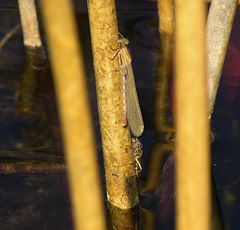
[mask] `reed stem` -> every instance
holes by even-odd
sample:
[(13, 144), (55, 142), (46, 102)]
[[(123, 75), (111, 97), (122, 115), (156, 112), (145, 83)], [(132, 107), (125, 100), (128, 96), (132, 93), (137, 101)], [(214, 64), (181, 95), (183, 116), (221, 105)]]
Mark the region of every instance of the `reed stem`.
[(42, 0), (41, 3), (44, 23), (47, 34), (47, 38), (50, 51), (50, 59), (52, 63), (54, 76), (54, 81), (62, 127), (67, 167), (67, 171), (69, 179), (70, 189), (75, 227), (78, 230), (106, 229), (104, 217), (104, 212), (100, 186), (95, 144), (87, 91), (83, 60), (77, 38), (77, 31), (74, 17), (73, 8), (70, 0)]
[(201, 0), (184, 0), (175, 0), (176, 18), (176, 83), (175, 87), (176, 97), (176, 132), (177, 136), (176, 149), (176, 180), (177, 202), (176, 215), (177, 213), (177, 230), (187, 229), (196, 230), (210, 230), (211, 207), (210, 196), (210, 164), (209, 141), (209, 127), (207, 99), (207, 88), (206, 67), (205, 62), (206, 58), (205, 47), (205, 3)]
[(208, 69), (207, 67), (208, 75), (208, 86), (209, 108), (209, 115), (211, 116), (213, 112), (217, 92), (219, 85), (226, 53), (231, 31), (232, 29), (234, 17), (235, 16), (238, 4), (238, 0), (212, 0), (209, 12), (207, 24), (207, 53)]
[(136, 180), (135, 161), (131, 147), (131, 142), (129, 129), (123, 126), (124, 111), (123, 100), (123, 79), (121, 74), (117, 52), (119, 35), (118, 32), (115, 4), (115, 0), (107, 0), (103, 1), (95, 0), (89, 0), (88, 4), (90, 27), (95, 71), (98, 106), (101, 130), (102, 143), (104, 155), (107, 193), (108, 200), (110, 204), (120, 209), (129, 209), (134, 207), (138, 202), (137, 185)]

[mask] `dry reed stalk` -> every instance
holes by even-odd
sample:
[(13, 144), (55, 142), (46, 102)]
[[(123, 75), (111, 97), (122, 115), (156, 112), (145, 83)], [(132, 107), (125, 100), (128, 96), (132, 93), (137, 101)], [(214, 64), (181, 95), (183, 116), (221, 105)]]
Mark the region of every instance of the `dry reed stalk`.
[(208, 86), (209, 108), (209, 116), (211, 116), (213, 112), (215, 102), (218, 89), (224, 61), (231, 32), (234, 18), (238, 5), (238, 0), (212, 0), (211, 5), (209, 12), (207, 24), (207, 45), (208, 75)]
[(115, 0), (107, 0), (103, 1), (95, 0), (89, 0), (88, 3), (90, 27), (93, 52), (97, 94), (101, 131), (103, 150), (104, 154), (107, 195), (110, 204), (120, 209), (129, 209), (134, 207), (138, 202), (137, 185), (136, 181), (135, 162), (134, 156), (131, 147), (131, 142), (129, 129), (127, 127), (123, 127), (123, 119), (124, 115), (122, 77), (120, 70), (117, 52), (119, 35), (118, 33), (116, 13), (115, 4)]
[(177, 158), (176, 161), (176, 168), (177, 214), (177, 229), (206, 230), (210, 229), (211, 206), (210, 197), (210, 164), (209, 141), (209, 127), (207, 99), (207, 90), (205, 42), (205, 3), (201, 0), (175, 0), (176, 18), (176, 83), (175, 87), (176, 97), (176, 132), (177, 136), (176, 149)]
[(74, 16), (73, 7), (69, 0), (42, 0), (41, 3), (45, 28), (47, 33), (48, 43), (50, 50), (50, 56), (53, 68), (55, 86), (63, 131), (68, 176), (69, 176), (70, 189), (75, 227), (78, 230), (106, 229), (104, 217), (104, 211), (99, 180), (95, 141), (91, 120), (84, 69), (83, 60), (77, 38), (77, 30)]

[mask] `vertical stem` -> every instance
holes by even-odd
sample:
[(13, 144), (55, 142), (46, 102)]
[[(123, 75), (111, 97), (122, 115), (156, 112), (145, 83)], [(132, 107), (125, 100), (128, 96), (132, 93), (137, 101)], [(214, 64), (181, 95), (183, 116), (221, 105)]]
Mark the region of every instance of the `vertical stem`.
[(122, 76), (119, 67), (118, 56), (113, 58), (117, 51), (118, 45), (118, 32), (116, 14), (115, 4), (114, 0), (107, 0), (103, 1), (95, 0), (88, 0), (89, 17), (91, 34), (94, 62), (98, 103), (101, 131), (105, 165), (105, 169), (107, 192), (108, 199), (111, 204), (121, 209), (128, 209), (134, 207), (138, 202), (137, 188), (135, 170), (135, 160), (131, 148), (130, 134), (129, 129), (123, 126), (124, 106), (123, 107)]
[[(45, 69), (48, 65), (47, 64), (46, 58), (40, 35), (36, 9), (35, 0), (18, 0), (20, 15), (21, 23), (23, 31), (24, 43), (28, 56), (26, 57), (25, 68), (24, 73), (22, 77), (20, 92), (18, 102), (19, 111), (24, 113), (32, 111), (31, 109), (36, 82), (36, 78), (35, 74), (36, 70), (41, 70)], [(31, 70), (27, 68), (33, 68), (35, 71)]]
[(158, 0), (159, 23), (159, 27), (161, 44), (161, 48), (159, 58), (158, 68), (158, 72), (155, 89), (156, 90), (155, 105), (155, 109), (154, 118), (155, 124), (154, 126), (157, 133), (165, 132), (169, 128), (169, 124), (167, 120), (169, 108), (169, 87), (170, 77), (172, 65), (173, 49), (174, 25), (174, 5), (173, 0)]
[(207, 84), (205, 62), (205, 12), (204, 1), (200, 0), (175, 0), (176, 14), (176, 106), (176, 125), (177, 137), (176, 150), (177, 154), (176, 167), (176, 174), (177, 179), (176, 183), (177, 197), (177, 229), (206, 230), (210, 229), (210, 217), (211, 213), (210, 206), (210, 172), (209, 139), (209, 128), (207, 98)]
[(78, 46), (76, 25), (73, 15), (73, 9), (70, 0), (42, 0), (41, 3), (43, 16), (48, 37), (48, 42), (50, 50), (50, 56), (52, 63), (54, 75), (54, 80), (63, 131), (66, 158), (70, 187), (70, 191), (72, 202), (75, 225), (76, 229), (80, 230), (85, 229), (105, 229), (105, 223), (103, 215), (103, 208), (100, 189), (94, 138), (89, 107), (84, 69), (80, 47)]
[(212, 1), (208, 17), (207, 26), (207, 44), (208, 56), (207, 54), (208, 62), (208, 77), (209, 111), (211, 117), (211, 113), (212, 114), (216, 96), (220, 80), (223, 65), (229, 40), (230, 35), (232, 28), (234, 18), (238, 4), (238, 0), (212, 0)]
[(37, 13), (36, 9), (35, 0), (18, 0), (21, 21), (23, 32), (24, 40), (24, 44), (27, 50), (28, 55), (33, 68), (39, 70), (37, 69), (41, 69), (46, 68), (47, 65), (46, 60), (45, 53), (43, 48), (39, 30), (39, 26), (37, 17)]
[(20, 16), (22, 25), (24, 40), (24, 45), (27, 46), (36, 47), (40, 47), (42, 44), (39, 31), (39, 26), (37, 18), (36, 8), (35, 4), (35, 0), (18, 0), (19, 8), (20, 12)]

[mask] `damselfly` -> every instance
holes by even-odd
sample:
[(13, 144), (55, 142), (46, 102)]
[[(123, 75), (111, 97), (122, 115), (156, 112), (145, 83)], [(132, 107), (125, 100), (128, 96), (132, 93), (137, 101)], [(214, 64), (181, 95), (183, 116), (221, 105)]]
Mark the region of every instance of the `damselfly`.
[(119, 63), (121, 71), (123, 78), (123, 85), (124, 109), (130, 129), (133, 135), (133, 136), (138, 137), (142, 135), (144, 129), (144, 125), (141, 111), (138, 98), (135, 82), (134, 75), (131, 63), (131, 57), (129, 52), (127, 48), (129, 41), (120, 34), (121, 37), (119, 38), (118, 42), (119, 48), (117, 53), (119, 57)]

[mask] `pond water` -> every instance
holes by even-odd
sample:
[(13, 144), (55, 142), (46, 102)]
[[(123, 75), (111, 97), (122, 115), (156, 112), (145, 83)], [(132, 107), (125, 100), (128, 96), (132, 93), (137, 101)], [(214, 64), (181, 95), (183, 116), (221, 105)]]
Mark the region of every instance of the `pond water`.
[[(145, 124), (145, 131), (140, 139), (143, 144), (142, 171), (139, 177), (139, 186), (143, 188), (140, 197), (140, 229), (174, 229), (174, 207), (175, 203), (174, 176), (174, 152), (161, 153), (161, 143), (154, 133), (153, 118), (154, 89), (157, 72), (158, 53), (160, 46), (160, 40), (158, 30), (157, 5), (155, 1), (122, 1), (117, 1), (119, 30), (130, 41), (129, 48), (132, 56), (137, 88)], [(19, 112), (19, 94), (22, 83), (21, 79), (30, 68), (25, 55), (21, 30), (18, 30), (0, 51), (0, 160), (4, 163), (26, 162), (30, 164), (36, 162), (63, 164), (62, 143), (50, 72), (44, 73), (45, 81), (41, 81), (41, 76), (37, 75), (37, 82), (33, 97), (32, 110), (27, 114)], [(227, 230), (235, 230), (240, 229), (240, 223), (238, 219), (240, 212), (240, 174), (239, 170), (240, 162), (240, 37), (239, 31), (240, 21), (240, 11), (238, 10), (233, 29), (225, 63), (220, 87), (211, 126), (214, 134), (214, 140), (212, 146), (212, 166), (216, 213), (221, 218)], [(66, 174), (64, 170), (47, 169), (29, 174), (20, 170), (15, 174), (4, 174), (5, 167), (0, 166), (0, 229), (19, 230), (32, 229), (47, 230), (51, 229), (68, 230), (73, 229)], [(88, 22), (88, 18), (85, 1), (75, 1), (75, 8), (86, 66), (93, 118), (96, 135), (102, 186), (105, 187), (103, 163), (96, 100), (90, 36)], [(17, 1), (11, 0), (0, 4), (0, 39), (19, 22), (19, 14), (17, 8)], [(154, 187), (146, 188), (146, 184), (149, 183), (148, 174), (154, 172), (159, 180)], [(160, 161), (156, 167), (150, 163), (152, 159)], [(212, 229), (220, 229), (216, 227)]]

